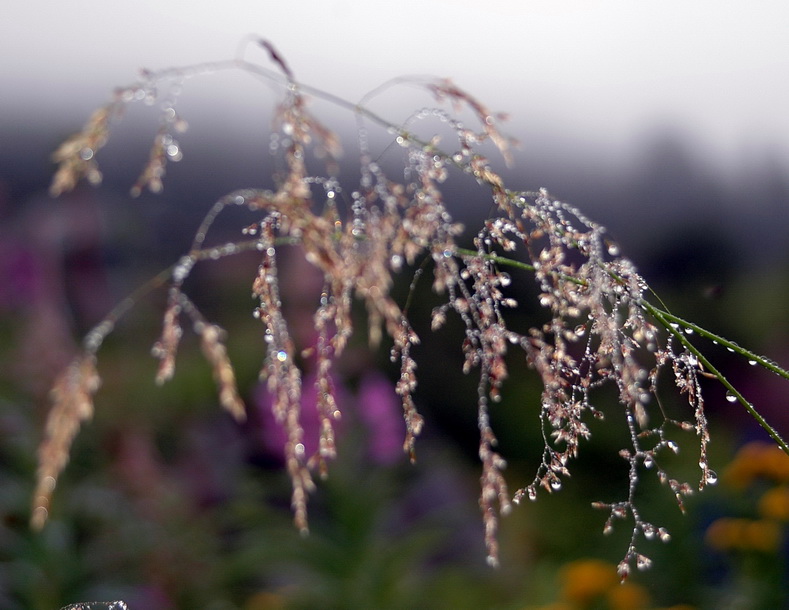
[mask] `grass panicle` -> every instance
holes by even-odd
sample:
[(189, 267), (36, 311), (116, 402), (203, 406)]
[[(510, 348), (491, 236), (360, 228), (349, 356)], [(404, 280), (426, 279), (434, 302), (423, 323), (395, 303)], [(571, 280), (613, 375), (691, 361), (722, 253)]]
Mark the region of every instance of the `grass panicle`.
[[(292, 507), (297, 528), (307, 532), (307, 498), (314, 489), (313, 471), (325, 476), (335, 455), (335, 426), (343, 408), (333, 390), (332, 371), (355, 330), (351, 307), (356, 299), (366, 307), (371, 344), (389, 338), (406, 428), (403, 448), (413, 461), (424, 421), (416, 405), (417, 363), (411, 352), (421, 340), (392, 291), (396, 274), (418, 266), (417, 276), (431, 270), (434, 290), (444, 301), (432, 312), (432, 329), (440, 328), (451, 315), (461, 320), (465, 373), (478, 375), (479, 456), (482, 467), (480, 500), (489, 564), (498, 564), (498, 518), (523, 499), (558, 491), (591, 434), (590, 421), (611, 417), (594, 404), (598, 387), (613, 387), (630, 441), (618, 454), (628, 464), (628, 490), (624, 498), (593, 503), (608, 513), (603, 532), (629, 519), (633, 534), (618, 571), (621, 580), (652, 562), (637, 550), (640, 539), (670, 540), (666, 527), (643, 520), (637, 502), (637, 487), (645, 471), (654, 473), (684, 511), (684, 497), (717, 481), (707, 451), (710, 436), (700, 378), (715, 376), (788, 453), (786, 442), (681, 332), (688, 328), (789, 379), (786, 370), (653, 304), (646, 282), (601, 226), (545, 190), (511, 191), (481, 151), (489, 143), (511, 164), (513, 141), (499, 128), (505, 118), (447, 79), (397, 79), (355, 104), (301, 83), (269, 41), (252, 40), (269, 54), (274, 70), (243, 59), (143, 73), (140, 81), (116, 91), (111, 102), (94, 113), (81, 132), (67, 140), (53, 155), (58, 165), (50, 190), (55, 196), (71, 189), (83, 178), (95, 184), (101, 179), (97, 155), (126, 106), (163, 97), (162, 120), (146, 164), (130, 192), (161, 191), (167, 163), (189, 157), (176, 138), (188, 125), (175, 109), (176, 92), (187, 79), (233, 69), (282, 87), (282, 98), (273, 113), (271, 150), (282, 168), (265, 188), (240, 188), (214, 203), (196, 233), (190, 251), (124, 302), (85, 338), (84, 351), (54, 384), (53, 402), (40, 451), (32, 524), (41, 528), (47, 517), (51, 495), (81, 423), (91, 417), (99, 382), (95, 359), (103, 339), (140, 298), (157, 287), (169, 289), (161, 334), (152, 351), (160, 362), (155, 381), (162, 384), (174, 376), (184, 316), (190, 320), (219, 387), (219, 403), (240, 421), (246, 414), (220, 327), (206, 319), (184, 292), (184, 282), (196, 264), (254, 250), (261, 258), (250, 284), (266, 352), (261, 371), (270, 392), (274, 417), (286, 432), (285, 464), (292, 483)], [(490, 417), (510, 373), (511, 352), (519, 352), (521, 365), (535, 370), (542, 383), (538, 422), (543, 438), (542, 456), (532, 479), (510, 494)], [(304, 377), (298, 363), (299, 350), (283, 308), (277, 259), (282, 245), (296, 246), (322, 276), (323, 288), (313, 314), (320, 436), (315, 455), (307, 455), (300, 402)], [(447, 200), (441, 186), (454, 173), (469, 174), (490, 197), (493, 212), (473, 237), (473, 249), (457, 245), (465, 229), (452, 218), (457, 202)], [(359, 125), (360, 183), (349, 187), (338, 179), (342, 150), (338, 136), (309, 111), (309, 97), (320, 98), (354, 114)], [(404, 83), (422, 87), (436, 103), (400, 125), (386, 120), (367, 108), (366, 101)], [(507, 327), (507, 312), (520, 306), (510, 293), (513, 267), (531, 273), (548, 320), (520, 333)], [(664, 456), (679, 451), (673, 433), (690, 430), (697, 436), (700, 473), (696, 484), (675, 480), (662, 466)], [(214, 220), (229, 206), (242, 206), (257, 215), (256, 223), (239, 229), (240, 239), (222, 246), (203, 246)], [(403, 179), (388, 175), (369, 146), (368, 130), (384, 130), (403, 151)], [(668, 375), (687, 404), (687, 415), (677, 421), (665, 415), (658, 394), (658, 375)], [(436, 118), (454, 131), (455, 140), (420, 137), (421, 124)]]

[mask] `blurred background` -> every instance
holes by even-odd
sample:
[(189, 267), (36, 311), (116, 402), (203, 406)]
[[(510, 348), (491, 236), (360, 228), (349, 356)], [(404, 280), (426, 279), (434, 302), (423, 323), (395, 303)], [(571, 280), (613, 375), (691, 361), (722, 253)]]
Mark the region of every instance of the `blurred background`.
[[(638, 607), (777, 608), (787, 603), (788, 468), (784, 459), (759, 443), (770, 439), (712, 383), (706, 388), (713, 467), (724, 475), (720, 485), (692, 498), (683, 517), (665, 489), (645, 479), (643, 502), (673, 534), (672, 542), (645, 548), (655, 565), (625, 588), (613, 584), (612, 571), (628, 546), (627, 526), (603, 538), (604, 516), (589, 503), (621, 497), (623, 438), (601, 427), (587, 444), (562, 492), (517, 509), (501, 523), (502, 568), (487, 568), (479, 512), (475, 380), (460, 373), (459, 335), (451, 328), (430, 336), (429, 311), (435, 303), (426, 282), (415, 298), (414, 322), (421, 335), (419, 407), (428, 421), (413, 467), (399, 451), (403, 432), (387, 355), (354, 343), (335, 380), (348, 407), (338, 461), (311, 501), (311, 536), (301, 539), (290, 522), (289, 491), (257, 378), (264, 352), (248, 296), (257, 258), (244, 256), (197, 268), (188, 289), (205, 314), (229, 331), (228, 348), (252, 417), (240, 427), (218, 409), (213, 381), (192, 336), (185, 338), (173, 382), (157, 389), (150, 347), (160, 332), (163, 292), (144, 300), (101, 348), (96, 417), (81, 431), (55, 496), (51, 521), (40, 535), (27, 528), (36, 459), (52, 379), (75, 353), (81, 337), (120, 299), (185, 251), (203, 215), (217, 198), (236, 187), (270, 187), (269, 127), (278, 92), (239, 73), (188, 80), (176, 107), (191, 128), (179, 138), (185, 159), (169, 165), (163, 193), (129, 198), (158, 125), (157, 107), (131, 107), (99, 158), (105, 181), (53, 200), (48, 194), (52, 151), (121, 85), (134, 83), (140, 70), (233, 58), (247, 33), (270, 39), (301, 81), (353, 101), (392, 77), (417, 74), (446, 76), (510, 119), (504, 129), (521, 142), (511, 168), (490, 154), (511, 189), (547, 188), (605, 226), (674, 313), (789, 366), (789, 77), (789, 10), (784, 2), (681, 2), (404, 0), (396, 3), (224, 1), (30, 2), (1, 6), (0, 130), (0, 607), (54, 609), (79, 601), (123, 598), (133, 610), (177, 608), (634, 608)], [(529, 374), (514, 374), (493, 417), (513, 490), (532, 479), (542, 443), (537, 423), (539, 388)], [(789, 434), (786, 383), (710, 345), (708, 355), (784, 435)], [(294, 256), (285, 263), (294, 329), (307, 335), (314, 286)], [(472, 230), (489, 208), (484, 194), (457, 177), (446, 184), (448, 205)], [(371, 107), (397, 124), (432, 100), (410, 87), (395, 87), (372, 100)], [(355, 179), (355, 124), (352, 117), (316, 100), (313, 109), (343, 137), (349, 181)], [(697, 478), (695, 442), (689, 437), (672, 467), (676, 478)], [(218, 225), (215, 240), (233, 239), (253, 218), (235, 209)], [(247, 58), (269, 65), (265, 52), (249, 49)], [(373, 144), (383, 151), (387, 134), (372, 131)]]

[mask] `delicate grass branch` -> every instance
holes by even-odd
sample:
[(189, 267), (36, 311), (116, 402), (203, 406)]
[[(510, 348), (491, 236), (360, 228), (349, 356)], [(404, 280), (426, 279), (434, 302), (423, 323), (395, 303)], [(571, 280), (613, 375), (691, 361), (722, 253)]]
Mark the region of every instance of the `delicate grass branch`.
[(676, 325), (681, 325), (704, 337), (714, 341), (786, 378), (786, 371), (773, 364), (768, 360), (740, 347), (734, 343), (710, 332), (695, 324), (690, 323), (663, 310), (657, 308), (646, 301), (641, 301), (644, 308), (690, 352), (698, 359), (704, 370), (717, 379), (727, 389), (727, 396), (737, 400), (788, 456), (789, 454), (789, 445), (755, 408), (704, 355), (698, 348), (691, 343), (685, 335)]
[[(245, 415), (221, 329), (205, 319), (185, 293), (185, 281), (196, 263), (255, 250), (261, 257), (251, 285), (266, 351), (261, 373), (271, 395), (273, 417), (285, 434), (284, 459), (292, 484), (291, 503), (297, 528), (307, 532), (307, 497), (314, 488), (312, 469), (324, 476), (335, 453), (335, 423), (341, 409), (330, 376), (354, 329), (353, 300), (365, 303), (368, 335), (373, 346), (386, 334), (391, 341), (391, 360), (400, 367), (395, 390), (400, 397), (406, 430), (403, 448), (413, 461), (416, 439), (425, 425), (414, 398), (417, 364), (411, 349), (421, 341), (408, 320), (417, 282), (431, 266), (434, 290), (444, 301), (432, 310), (431, 329), (439, 329), (452, 314), (462, 322), (463, 373), (478, 372), (477, 399), (481, 466), (480, 499), (489, 564), (498, 564), (497, 519), (510, 510), (510, 499), (489, 415), (509, 375), (509, 351), (519, 351), (541, 380), (539, 424), (545, 442), (533, 481), (515, 492), (513, 502), (558, 490), (591, 433), (588, 418), (605, 419), (595, 403), (597, 387), (613, 386), (629, 433), (629, 446), (618, 453), (629, 465), (628, 495), (624, 500), (594, 504), (611, 512), (604, 531), (610, 531), (614, 520), (631, 517), (634, 531), (618, 573), (625, 579), (632, 566), (647, 568), (651, 561), (635, 549), (639, 538), (669, 540), (666, 529), (643, 521), (636, 503), (641, 466), (651, 468), (676, 497), (680, 509), (692, 486), (671, 478), (659, 464), (663, 452), (679, 449), (668, 433), (675, 428), (697, 431), (702, 488), (718, 479), (707, 462), (708, 430), (699, 375), (714, 375), (787, 453), (785, 441), (682, 333), (679, 324), (788, 379), (782, 367), (647, 302), (643, 294), (650, 289), (633, 265), (605, 235), (605, 229), (545, 191), (510, 191), (479, 150), (491, 142), (509, 163), (512, 140), (498, 129), (503, 118), (449, 80), (423, 77), (396, 78), (354, 103), (300, 82), (270, 42), (252, 37), (280, 71), (273, 71), (244, 59), (245, 46), (235, 60), (143, 73), (141, 82), (117, 90), (111, 102), (92, 115), (81, 132), (67, 140), (54, 154), (59, 165), (50, 190), (55, 195), (71, 189), (83, 177), (96, 184), (101, 178), (96, 156), (109, 137), (111, 122), (131, 102), (156, 100), (160, 88), (166, 89), (161, 122), (147, 163), (131, 191), (162, 190), (166, 164), (184, 156), (174, 135), (187, 127), (175, 109), (177, 85), (190, 77), (237, 69), (281, 90), (282, 99), (274, 112), (270, 150), (279, 168), (267, 189), (251, 188), (234, 191), (213, 204), (197, 229), (189, 252), (125, 299), (84, 339), (85, 354), (60, 377), (40, 454), (39, 480), (34, 503), (34, 524), (43, 525), (52, 491), (81, 422), (91, 416), (98, 383), (94, 355), (117, 321), (153, 290), (170, 285), (161, 332), (152, 352), (161, 361), (156, 379), (161, 384), (173, 376), (183, 315), (191, 319), (219, 387), (220, 403), (240, 420)], [(318, 369), (319, 451), (306, 456), (301, 412), (303, 377), (279, 286), (279, 248), (294, 243), (323, 277), (323, 288), (313, 316), (318, 345), (310, 348)], [(462, 231), (441, 188), (453, 171), (473, 176), (491, 195), (491, 215), (473, 237), (473, 249), (457, 247)], [(340, 138), (308, 110), (307, 94), (353, 114), (357, 121), (361, 180), (349, 188), (339, 181)], [(520, 304), (506, 293), (512, 281), (507, 268), (533, 274), (540, 304), (551, 318), (521, 334), (507, 327), (507, 313)], [(366, 106), (373, 97), (403, 83), (418, 86), (434, 98), (437, 107), (421, 109), (399, 125), (380, 116)], [(241, 206), (255, 214), (256, 221), (240, 232), (253, 237), (209, 248), (202, 246), (214, 221), (228, 206)], [(693, 415), (686, 422), (668, 419), (658, 396), (657, 375), (666, 368), (674, 375), (675, 389)], [(446, 124), (454, 135), (447, 141), (417, 136), (413, 124), (428, 118)], [(402, 306), (391, 296), (396, 274), (420, 261)], [(394, 145), (377, 154), (367, 136), (367, 122), (391, 135)], [(389, 178), (379, 160), (397, 149), (403, 153), (401, 179)], [(524, 261), (500, 254), (516, 252)], [(310, 174), (315, 163), (326, 170)]]
[(730, 351), (738, 354), (747, 359), (750, 365), (758, 365), (786, 379), (789, 379), (789, 371), (779, 366), (776, 362), (755, 353), (741, 346), (736, 343), (709, 331), (692, 322), (683, 319), (667, 311), (663, 308), (660, 312), (663, 318), (670, 323), (677, 324), (709, 340), (726, 348)]

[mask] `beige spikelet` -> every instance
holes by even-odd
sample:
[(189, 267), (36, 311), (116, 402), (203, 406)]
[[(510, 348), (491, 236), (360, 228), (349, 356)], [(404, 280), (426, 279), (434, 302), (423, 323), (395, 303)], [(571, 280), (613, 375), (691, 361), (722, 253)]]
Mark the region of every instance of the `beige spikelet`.
[(95, 355), (85, 354), (74, 361), (57, 379), (51, 393), (53, 404), (45, 426), (45, 436), (38, 450), (39, 461), (36, 489), (33, 498), (31, 525), (34, 529), (41, 529), (48, 518), (50, 501), (59, 475), (69, 460), (70, 448), (82, 422), (91, 419), (94, 410), (93, 396), (101, 384), (96, 369)]
[(206, 358), (212, 366), (213, 374), (219, 390), (220, 404), (239, 422), (245, 421), (246, 417), (245, 406), (238, 393), (235, 374), (222, 339), (223, 332), (221, 328), (212, 324), (198, 325), (201, 342), (201, 347)]

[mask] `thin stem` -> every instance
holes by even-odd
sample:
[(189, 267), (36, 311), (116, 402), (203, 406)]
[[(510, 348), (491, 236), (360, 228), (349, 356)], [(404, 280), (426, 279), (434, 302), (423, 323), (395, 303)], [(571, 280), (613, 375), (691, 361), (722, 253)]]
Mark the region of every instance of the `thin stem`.
[(789, 371), (785, 370), (772, 361), (740, 346), (736, 343), (728, 340), (705, 329), (691, 322), (685, 320), (664, 310), (660, 310), (665, 319), (689, 329), (702, 336), (719, 344), (740, 355), (749, 359), (749, 361), (759, 365), (786, 379), (789, 379)]
[(415, 294), (417, 283), (427, 266), (433, 259), (429, 256), (425, 256), (421, 264), (415, 271), (410, 284), (407, 298), (402, 310), (403, 316), (407, 315)]
[[(680, 330), (672, 325), (672, 321), (683, 323), (680, 319), (657, 308), (645, 300), (641, 302), (642, 306), (669, 332), (680, 341), (685, 348), (695, 356), (706, 371), (716, 377), (721, 384), (726, 388), (730, 395), (735, 397), (738, 401), (773, 439), (785, 453), (789, 456), (789, 446), (783, 438), (726, 378), (687, 338)], [(692, 325), (693, 330), (706, 333), (710, 335), (716, 336), (695, 325)], [(729, 345), (731, 342), (726, 341)]]
[[(499, 264), (533, 272), (537, 270), (533, 265), (498, 255), (492, 254), (482, 254), (484, 259)], [(560, 279), (579, 285), (584, 286), (588, 285), (588, 281), (569, 275), (563, 274), (559, 274)], [(481, 256), (479, 252), (475, 250), (463, 248), (454, 248), (457, 255), (469, 257), (476, 257)]]
[[(209, 62), (185, 68), (170, 68), (152, 72), (144, 72), (145, 81), (191, 77), (222, 71), (237, 69), (262, 78), (267, 81), (277, 83), (284, 87), (292, 87), (363, 117), (400, 136), (406, 141), (417, 145), (422, 148), (430, 147), (433, 154), (440, 156), (444, 161), (463, 170), (466, 166), (464, 162), (455, 160), (454, 156), (437, 148), (434, 143), (420, 138), (411, 132), (377, 114), (364, 105), (364, 101), (379, 90), (376, 90), (367, 95), (357, 104), (324, 90), (304, 83), (254, 63), (240, 59)], [(482, 182), (490, 182), (482, 176)]]
[[(685, 320), (653, 305), (649, 301), (642, 299), (640, 303), (663, 327), (680, 341), (699, 361), (704, 367), (706, 371), (715, 377), (773, 439), (785, 453), (789, 456), (789, 445), (753, 406), (728, 380), (673, 324), (677, 324), (692, 330), (699, 335), (715, 342), (749, 359), (749, 361), (765, 368), (784, 378), (789, 379), (789, 372), (768, 359), (742, 347), (691, 322)], [(498, 264), (531, 271), (536, 271), (533, 265), (498, 255), (488, 254), (483, 257)], [(456, 253), (461, 256), (479, 256), (479, 252), (470, 249), (456, 248)], [(562, 279), (583, 285), (587, 283), (571, 276), (563, 276)], [(659, 297), (654, 296), (662, 303)]]
[[(86, 334), (82, 345), (88, 353), (95, 354), (106, 337), (114, 328), (117, 322), (131, 310), (141, 300), (154, 291), (160, 288), (172, 279), (174, 273), (181, 263), (180, 260), (161, 271), (136, 289), (116, 305), (103, 320)], [(258, 249), (259, 240), (247, 240), (225, 245), (191, 251), (188, 256), (196, 262), (206, 260), (218, 260), (225, 257)], [(293, 245), (293, 240), (289, 238), (282, 238), (276, 241), (277, 245)]]
[[(484, 259), (499, 264), (533, 272), (537, 270), (533, 265), (505, 257), (493, 254), (482, 254)], [(461, 248), (455, 248), (455, 253), (462, 257), (477, 257), (481, 254), (476, 250)]]

